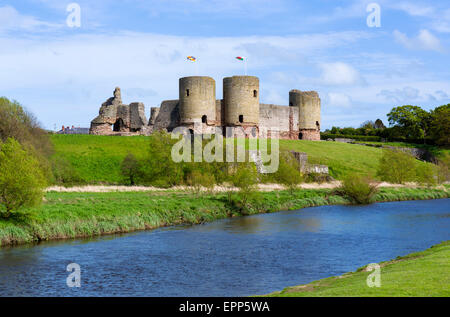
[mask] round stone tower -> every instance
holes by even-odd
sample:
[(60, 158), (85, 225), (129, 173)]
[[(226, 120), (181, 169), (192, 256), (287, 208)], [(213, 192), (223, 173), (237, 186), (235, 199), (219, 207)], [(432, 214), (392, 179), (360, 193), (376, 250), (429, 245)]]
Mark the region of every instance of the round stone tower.
[(252, 76), (234, 76), (230, 77), (224, 78), (223, 83), (223, 97), (224, 101), (225, 123), (228, 126), (258, 126), (259, 122), (259, 78)]
[(299, 133), (299, 139), (308, 140), (320, 140), (320, 115), (321, 101), (317, 92), (315, 91), (307, 91), (291, 90), (289, 94), (289, 105), (294, 106), (299, 108), (299, 117), (298, 121)]
[(180, 121), (181, 124), (192, 124), (195, 122), (211, 123), (216, 121), (216, 107), (215, 84), (214, 78), (209, 77), (194, 76), (190, 77), (179, 78), (179, 99)]

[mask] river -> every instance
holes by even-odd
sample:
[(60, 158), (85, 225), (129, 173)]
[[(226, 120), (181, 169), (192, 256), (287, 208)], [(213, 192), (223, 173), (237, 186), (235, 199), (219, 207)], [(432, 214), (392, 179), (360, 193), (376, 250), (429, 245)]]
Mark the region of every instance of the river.
[[(177, 226), (127, 234), (85, 239), (51, 242), (0, 249), (0, 296), (245, 296), (266, 293), (355, 270), (365, 264), (383, 261), (413, 252), (423, 250), (442, 241), (450, 239), (450, 199), (380, 203), (367, 206), (325, 206), (221, 220), (201, 225), (189, 226)], [(81, 287), (67, 287), (66, 279), (70, 273), (65, 270), (69, 263), (78, 263), (81, 269)]]

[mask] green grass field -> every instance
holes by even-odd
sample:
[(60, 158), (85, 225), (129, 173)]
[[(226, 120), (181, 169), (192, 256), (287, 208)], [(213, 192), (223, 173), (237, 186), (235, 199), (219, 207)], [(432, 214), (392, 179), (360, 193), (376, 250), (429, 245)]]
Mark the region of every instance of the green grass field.
[(361, 141), (355, 141), (355, 143), (365, 144), (369, 144), (379, 146), (392, 146), (396, 147), (413, 148), (419, 148), (427, 150), (432, 154), (438, 158), (440, 158), (446, 155), (450, 154), (450, 149), (431, 145), (421, 144), (417, 144), (402, 142), (383, 142)]
[(366, 282), (367, 278), (371, 272), (367, 272), (362, 268), (354, 272), (345, 274), (339, 277), (332, 277), (313, 282), (309, 284), (300, 286), (290, 287), (280, 292), (269, 294), (269, 296), (282, 297), (333, 297), (338, 296), (363, 297), (365, 296), (376, 297), (402, 296), (415, 297), (441, 296), (446, 297), (450, 296), (450, 240), (442, 243), (424, 251), (415, 253), (389, 261), (380, 263), (381, 269), (381, 287), (368, 287)]
[[(56, 239), (92, 236), (113, 233), (128, 232), (184, 223), (189, 224), (195, 224), (233, 216), (243, 215), (227, 201), (227, 194), (210, 194), (197, 195), (187, 192), (166, 191), (168, 192), (120, 192), (98, 193), (68, 193), (50, 192), (46, 194), (45, 201), (41, 206), (33, 210), (35, 216), (26, 220), (0, 219), (0, 245), (6, 245)], [(250, 201), (251, 206), (247, 213), (252, 214), (292, 210), (313, 206), (337, 204), (349, 204), (350, 202), (340, 196), (335, 196), (331, 190), (296, 190), (292, 195), (287, 191), (262, 192)], [(411, 188), (382, 188), (375, 198), (376, 201), (388, 201), (445, 198), (449, 197), (447, 189)]]
[(77, 171), (84, 182), (91, 184), (117, 184), (121, 183), (122, 179), (120, 172), (120, 165), (125, 156), (130, 152), (134, 154), (137, 158), (143, 158), (146, 153), (148, 145), (147, 141), (149, 137), (141, 136), (128, 137), (106, 136), (84, 135), (52, 135), (51, 139), (54, 145), (55, 151), (55, 155), (59, 155), (67, 159)]
[[(62, 156), (71, 162), (85, 183), (94, 184), (118, 184), (122, 182), (119, 166), (121, 162), (128, 152), (132, 153), (138, 158), (144, 158), (148, 149), (148, 137), (142, 136), (127, 137), (82, 135), (52, 135), (51, 138), (54, 144), (56, 155)], [(375, 175), (382, 150), (378, 148), (334, 142), (322, 142), (291, 140), (280, 140), (280, 150), (291, 150), (305, 152), (309, 155), (309, 163), (329, 165), (331, 176), (337, 179), (341, 179), (351, 173)]]

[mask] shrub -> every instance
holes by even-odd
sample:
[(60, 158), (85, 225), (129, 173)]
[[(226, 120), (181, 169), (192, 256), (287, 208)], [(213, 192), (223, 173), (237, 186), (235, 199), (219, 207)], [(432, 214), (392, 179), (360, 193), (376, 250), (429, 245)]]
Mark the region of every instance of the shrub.
[(342, 182), (341, 186), (336, 190), (338, 194), (347, 198), (356, 204), (368, 204), (372, 202), (372, 198), (378, 191), (377, 185), (373, 181), (370, 177), (358, 175), (354, 174), (356, 175), (347, 176)]
[(140, 163), (132, 153), (128, 153), (126, 157), (123, 160), (121, 164), (121, 173), (122, 175), (125, 179), (131, 186), (135, 185), (136, 181), (140, 174), (141, 165)]
[(423, 163), (425, 164), (417, 164), (416, 169), (416, 180), (419, 184), (424, 185), (431, 186), (436, 185), (437, 181), (437, 172), (436, 168), (433, 164), (427, 163)]
[(299, 163), (291, 153), (287, 152), (283, 152), (280, 156), (279, 167), (277, 171), (274, 176), (275, 180), (279, 183), (282, 184), (288, 188), (291, 195), (295, 189), (296, 189), (297, 185), (301, 183), (303, 179), (300, 169)]
[(143, 162), (140, 169), (143, 182), (149, 184), (156, 186), (168, 187), (171, 186), (181, 184), (184, 178), (183, 167), (183, 163), (175, 163), (172, 159), (171, 155), (172, 147), (178, 140), (171, 140), (171, 135), (165, 132), (159, 131), (152, 134), (152, 135), (149, 139), (149, 148), (147, 157)]
[(439, 184), (443, 183), (450, 180), (450, 153), (446, 153), (442, 158), (438, 159), (437, 168), (437, 180)]
[(237, 167), (235, 174), (233, 175), (232, 182), (235, 187), (239, 188), (238, 196), (242, 211), (247, 211), (249, 207), (248, 203), (251, 198), (256, 198), (257, 194), (257, 190), (256, 186), (258, 179), (258, 175), (256, 167), (253, 163), (240, 163)]
[(36, 118), (32, 114), (28, 112), (16, 101), (11, 101), (4, 97), (0, 97), (0, 140), (5, 141), (9, 138), (13, 138), (16, 140), (26, 148), (33, 147), (38, 153), (37, 157), (39, 160), (43, 158), (48, 157), (53, 153), (53, 146), (45, 130), (41, 129)]
[(406, 182), (415, 180), (416, 172), (415, 173), (416, 160), (413, 156), (400, 150), (394, 149), (383, 149), (382, 157), (381, 157), (377, 173), (381, 180), (386, 181), (391, 183), (395, 183), (402, 184)]
[(69, 161), (62, 156), (55, 156), (51, 158), (51, 163), (53, 178), (53, 183), (66, 186), (75, 185), (84, 183), (84, 181), (81, 177), (78, 172)]
[(16, 140), (9, 138), (5, 143), (1, 144), (0, 155), (0, 215), (5, 218), (9, 218), (12, 214), (19, 213), (23, 208), (35, 206), (42, 202), (46, 180), (43, 172), (39, 166), (38, 160), (21, 146)]
[(201, 192), (202, 187), (207, 188), (209, 192), (210, 191), (214, 188), (215, 183), (215, 179), (213, 175), (208, 174), (204, 174), (197, 170), (194, 170), (188, 175), (187, 180), (187, 184), (192, 187), (197, 194)]

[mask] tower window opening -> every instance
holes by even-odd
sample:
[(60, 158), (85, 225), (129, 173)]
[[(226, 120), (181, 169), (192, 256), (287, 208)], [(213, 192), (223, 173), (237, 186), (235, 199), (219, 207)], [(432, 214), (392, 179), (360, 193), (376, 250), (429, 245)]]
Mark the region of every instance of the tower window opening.
[(186, 96), (189, 97), (190, 95), (190, 93), (189, 89), (186, 89)]
[(202, 119), (202, 123), (207, 123), (207, 116), (205, 115), (203, 115), (201, 121)]
[(258, 95), (258, 91), (256, 90), (253, 91), (253, 96), (256, 98)]
[(293, 103), (291, 102), (290, 101), (289, 106), (293, 106)]
[(320, 125), (319, 121), (316, 121), (316, 126), (320, 131)]
[(239, 115), (239, 122), (242, 123), (244, 122), (244, 118), (243, 115)]

